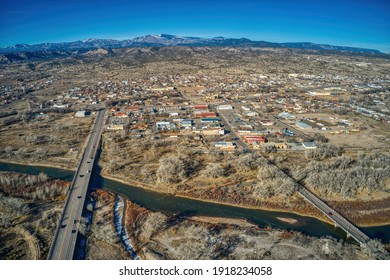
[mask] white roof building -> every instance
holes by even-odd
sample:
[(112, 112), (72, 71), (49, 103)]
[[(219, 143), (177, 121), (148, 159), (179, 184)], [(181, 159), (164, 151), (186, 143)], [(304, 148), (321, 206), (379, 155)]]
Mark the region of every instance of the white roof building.
[(86, 111), (77, 111), (75, 115), (75, 117), (85, 117), (86, 115)]
[(217, 106), (217, 109), (222, 110), (232, 110), (233, 108), (233, 106), (232, 105), (224, 104), (225, 105), (221, 105)]

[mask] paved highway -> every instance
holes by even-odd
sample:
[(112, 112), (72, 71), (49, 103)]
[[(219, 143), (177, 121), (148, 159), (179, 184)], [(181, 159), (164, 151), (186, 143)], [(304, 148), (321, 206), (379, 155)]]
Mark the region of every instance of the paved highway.
[(104, 125), (105, 117), (105, 109), (97, 113), (93, 129), (90, 135), (74, 177), (66, 200), (59, 224), (56, 231), (51, 248), (48, 255), (48, 259), (53, 260), (72, 260), (73, 258), (79, 229), (80, 221), (90, 180), (94, 162), (99, 145)]
[[(371, 239), (350, 222), (338, 213), (314, 194), (312, 193), (303, 186), (299, 185), (298, 193), (306, 200), (322, 212), (331, 220), (338, 226), (343, 229), (346, 233), (352, 237), (361, 244), (368, 242)], [(234, 129), (231, 125), (222, 111), (216, 110), (221, 118), (226, 127), (230, 130), (233, 135), (238, 138), (237, 143), (245, 149), (249, 150), (256, 153), (257, 151), (249, 147), (245, 142), (241, 140), (240, 136), (236, 133)], [(274, 121), (278, 121), (276, 118)], [(286, 175), (290, 177), (287, 173)], [(295, 181), (292, 177), (291, 179)]]
[(238, 144), (244, 149), (248, 149), (251, 150), (247, 145), (241, 138), (239, 134), (237, 133), (235, 128), (233, 128), (233, 127), (224, 114), (225, 112), (214, 108), (212, 107), (218, 114), (220, 117), (226, 128), (228, 128), (228, 129), (233, 136), (234, 134), (235, 142)]

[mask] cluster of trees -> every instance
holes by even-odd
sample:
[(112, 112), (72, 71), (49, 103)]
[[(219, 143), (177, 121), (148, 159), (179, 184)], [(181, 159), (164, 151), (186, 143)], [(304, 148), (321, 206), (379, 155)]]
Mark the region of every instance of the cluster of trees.
[(364, 253), (367, 254), (370, 259), (389, 259), (389, 254), (380, 240), (376, 239), (371, 239), (371, 240), (366, 243), (367, 244), (363, 244), (362, 248)]
[(257, 177), (258, 181), (254, 189), (254, 194), (262, 198), (268, 198), (279, 195), (279, 196), (288, 197), (292, 195), (296, 192), (298, 186), (295, 181), (290, 178), (274, 165), (267, 164), (259, 167)]
[(41, 145), (51, 143), (57, 143), (59, 142), (57, 137), (49, 135), (34, 135), (36, 134), (29, 136), (25, 137), (25, 141), (28, 143), (36, 145)]
[[(232, 180), (242, 181), (242, 177), (239, 174), (250, 172), (257, 175), (257, 181), (248, 184), (244, 182), (244, 186), (240, 183), (234, 186), (229, 186), (219, 189), (219, 191), (224, 191), (233, 196), (237, 196), (237, 199), (250, 196), (257, 200), (267, 199), (274, 196), (279, 196), (288, 197), (294, 194), (297, 189), (297, 183), (289, 177), (282, 171), (275, 166), (270, 164), (265, 158), (255, 153), (244, 153), (230, 159), (226, 156), (215, 155), (215, 157), (222, 158), (219, 162), (213, 162), (209, 163), (204, 167), (198, 163), (189, 155), (178, 155), (169, 154), (164, 156), (160, 159), (159, 166), (156, 173), (157, 181), (163, 183), (179, 183), (191, 177), (199, 168), (203, 169), (198, 173), (205, 178), (217, 178), (228, 177)], [(142, 172), (145, 175), (153, 176), (149, 169)]]
[(87, 130), (84, 128), (76, 125), (70, 126), (72, 125), (68, 125), (61, 123), (53, 123), (55, 122), (51, 123), (50, 128), (52, 131), (60, 133), (67, 133), (65, 134), (70, 135), (73, 137), (79, 137), (83, 135), (87, 134)]
[(238, 158), (236, 167), (238, 171), (242, 171), (246, 172), (255, 170), (260, 166), (267, 164), (267, 160), (264, 158), (254, 153), (247, 153), (245, 154), (240, 154)]
[(228, 175), (228, 167), (218, 163), (209, 163), (206, 167), (202, 172), (202, 175), (207, 178), (218, 178), (223, 177)]
[(319, 144), (317, 148), (315, 149), (310, 149), (305, 151), (305, 156), (310, 159), (320, 159), (318, 160), (329, 158), (340, 156), (341, 156), (343, 152), (342, 148), (332, 144), (326, 143), (322, 143), (324, 144)]
[(13, 147), (11, 146), (7, 146), (1, 154), (3, 156), (7, 158), (12, 158), (21, 159), (28, 158), (35, 159), (37, 160), (42, 159), (47, 156), (48, 153), (46, 149), (39, 147), (34, 151), (29, 151), (26, 147), (22, 147), (17, 150), (14, 151)]
[(179, 155), (169, 154), (160, 158), (159, 162), (159, 166), (156, 173), (158, 182), (165, 183), (178, 183), (184, 180), (189, 178), (196, 170), (198, 163), (186, 155)]
[(51, 184), (43, 186), (39, 186), (31, 193), (30, 197), (34, 200), (45, 200), (54, 198), (60, 196), (64, 195), (66, 193), (66, 189), (61, 187), (55, 182)]
[(388, 190), (387, 181), (390, 176), (390, 155), (382, 153), (375, 153), (370, 155), (359, 155), (356, 160), (348, 156), (341, 156), (330, 160), (326, 162), (313, 160), (304, 168), (295, 172), (294, 177), (300, 181), (302, 181), (308, 186), (320, 192), (324, 195), (338, 194), (346, 198), (350, 198), (354, 197), (361, 191), (366, 190), (370, 193), (374, 191)]
[[(266, 158), (262, 157), (255, 153), (244, 153), (230, 159), (224, 158), (225, 164), (219, 163), (214, 163), (208, 164), (202, 173), (205, 177), (212, 178), (216, 178), (225, 176), (229, 176), (233, 180), (239, 180), (238, 184), (217, 189), (226, 194), (225, 199), (232, 197), (237, 202), (247, 198), (261, 201), (276, 196), (288, 197), (292, 195), (296, 192), (298, 186), (296, 182), (285, 174), (284, 172), (274, 165), (270, 164)], [(256, 179), (248, 181), (242, 181), (242, 174), (248, 172), (253, 175), (257, 174)]]
[(0, 189), (4, 194), (14, 196), (36, 200), (44, 200), (56, 197), (62, 195), (66, 192), (66, 189), (59, 186), (56, 181), (49, 181), (48, 177), (45, 173), (41, 173), (38, 175), (28, 175), (12, 173), (0, 173)]
[(141, 242), (147, 242), (152, 239), (155, 234), (162, 230), (167, 226), (168, 218), (164, 214), (157, 212), (151, 212), (146, 216), (145, 216), (141, 227), (139, 233), (138, 238), (139, 238)]
[(21, 117), (17, 116), (13, 117), (10, 117), (2, 121), (1, 126), (7, 126), (15, 124), (22, 121)]
[(362, 258), (362, 253), (370, 259), (376, 259), (379, 257), (383, 259), (388, 259), (389, 255), (387, 254), (383, 244), (378, 240), (371, 240), (366, 244), (360, 247), (356, 245), (348, 243), (342, 240), (338, 240), (330, 236), (318, 238), (306, 235), (300, 232), (293, 232), (294, 233), (292, 236), (291, 241), (296, 244), (312, 251), (314, 255), (312, 256), (318, 259), (330, 260), (351, 259), (358, 259)]
[(329, 141), (329, 139), (322, 134), (320, 133), (315, 133), (314, 138), (315, 136), (315, 140), (319, 143), (328, 143)]
[(51, 232), (52, 236), (54, 236), (55, 230), (59, 222), (62, 211), (61, 212), (62, 207), (57, 207), (44, 212), (43, 210), (41, 218), (39, 222), (39, 228)]
[(140, 174), (143, 178), (143, 182), (148, 183), (154, 183), (156, 180), (156, 175), (153, 166), (149, 164), (145, 164), (142, 168)]
[(13, 173), (6, 173), (0, 174), (0, 186), (5, 187), (19, 188), (27, 185), (32, 186), (39, 184), (45, 183), (47, 182), (49, 178), (48, 178), (47, 174), (41, 172), (39, 175), (25, 175)]
[(16, 110), (12, 110), (7, 112), (3, 111), (5, 112), (0, 112), (0, 118), (7, 117), (7, 116), (16, 115), (17, 113), (17, 111)]
[(11, 197), (7, 196), (0, 192), (0, 228), (6, 228), (12, 225), (12, 221), (20, 216), (25, 215), (30, 210), (27, 204), (25, 203), (24, 203), (23, 199)]
[(215, 153), (211, 155), (215, 162), (213, 163), (209, 163), (206, 167), (202, 172), (203, 177), (214, 178), (225, 177), (237, 172), (246, 172), (257, 171), (258, 167), (262, 165), (267, 164), (267, 160), (257, 154), (253, 153), (244, 153), (236, 155), (232, 158), (228, 158), (227, 156), (222, 153)]

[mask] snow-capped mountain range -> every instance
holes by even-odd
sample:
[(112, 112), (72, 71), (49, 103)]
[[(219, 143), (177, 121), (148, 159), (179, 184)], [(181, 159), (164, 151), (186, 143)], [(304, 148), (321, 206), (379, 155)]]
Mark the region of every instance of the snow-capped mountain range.
[(130, 39), (123, 40), (107, 39), (100, 39), (92, 38), (80, 41), (55, 43), (44, 43), (31, 45), (25, 44), (21, 44), (0, 48), (0, 53), (30, 52), (59, 50), (63, 51), (76, 50), (84, 50), (102, 48), (120, 48), (133, 47), (156, 46), (218, 46), (241, 47), (262, 47), (285, 48), (311, 49), (318, 50), (338, 51), (357, 52), (362, 53), (381, 54), (379, 50), (371, 49), (328, 45), (303, 42), (291, 43), (275, 43), (264, 41), (254, 41), (244, 38), (239, 39), (219, 37), (210, 38), (188, 37), (164, 34), (158, 35), (147, 35)]

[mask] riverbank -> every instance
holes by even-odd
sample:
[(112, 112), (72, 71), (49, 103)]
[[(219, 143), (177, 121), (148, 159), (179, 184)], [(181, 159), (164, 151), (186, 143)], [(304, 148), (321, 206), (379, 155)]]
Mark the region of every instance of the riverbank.
[[(101, 176), (106, 179), (112, 180), (123, 184), (150, 191), (166, 195), (172, 195), (174, 196), (192, 200), (210, 203), (218, 205), (223, 205), (253, 210), (259, 210), (276, 212), (290, 213), (298, 215), (304, 217), (311, 217), (328, 224), (333, 225), (333, 223), (329, 220), (320, 212), (316, 209), (310, 205), (310, 213), (307, 208), (289, 207), (290, 208), (282, 207), (278, 207), (278, 206), (275, 200), (270, 207), (269, 204), (267, 206), (257, 207), (239, 204), (229, 203), (214, 200), (210, 199), (203, 199), (195, 198), (191, 196), (181, 194), (169, 192), (165, 192), (155, 186), (150, 185), (116, 176), (109, 175), (103, 169)], [(365, 220), (361, 220), (355, 224), (360, 227), (370, 227), (385, 226), (390, 225), (390, 220), (383, 220), (377, 223), (375, 217), (379, 215), (373, 213), (373, 217), (367, 216)], [(30, 166), (38, 166), (50, 168), (50, 167), (63, 168), (50, 165), (46, 163), (34, 164), (36, 163), (24, 163), (12, 161), (5, 161), (1, 158), (0, 162), (16, 164)], [(304, 201), (301, 197), (300, 202)]]
[[(102, 177), (128, 185), (135, 187), (140, 188), (159, 193), (169, 195), (174, 195), (174, 196), (192, 200), (205, 202), (222, 205), (237, 207), (254, 210), (259, 210), (277, 212), (290, 213), (305, 217), (311, 217), (331, 225), (334, 223), (326, 217), (323, 213), (315, 209), (317, 211), (309, 213), (305, 211), (301, 208), (291, 208), (287, 209), (282, 207), (273, 206), (275, 207), (257, 207), (239, 204), (235, 204), (222, 202), (209, 199), (202, 199), (196, 198), (189, 196), (175, 193), (171, 192), (166, 192), (162, 191), (157, 188), (150, 187), (149, 185), (142, 183), (131, 180), (127, 180), (123, 178), (117, 176), (109, 175), (103, 169), (102, 173)], [(371, 221), (361, 220), (355, 224), (360, 227), (370, 227), (385, 226), (390, 225), (390, 220), (387, 221), (375, 222), (375, 214)], [(290, 221), (286, 221), (280, 220), (290, 225)], [(311, 210), (315, 208), (310, 204)]]
[(0, 163), (6, 163), (22, 165), (31, 166), (38, 166), (42, 167), (55, 168), (62, 169), (75, 172), (78, 164), (57, 164), (50, 162), (43, 162), (42, 164), (42, 161), (38, 162), (23, 162), (10, 160), (1, 158), (0, 161)]

